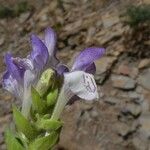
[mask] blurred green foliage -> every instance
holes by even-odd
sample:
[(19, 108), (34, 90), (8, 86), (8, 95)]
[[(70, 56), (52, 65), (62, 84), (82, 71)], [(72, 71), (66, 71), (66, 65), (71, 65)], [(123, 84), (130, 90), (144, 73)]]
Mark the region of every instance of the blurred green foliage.
[(149, 22), (150, 20), (150, 5), (146, 5), (147, 4), (143, 5), (137, 6), (132, 5), (127, 8), (126, 14), (128, 18), (128, 19), (127, 23), (131, 26), (134, 27), (140, 24), (141, 23)]
[(19, 16), (20, 14), (30, 10), (32, 9), (32, 6), (27, 3), (29, 2), (25, 1), (21, 1), (17, 3), (12, 8), (7, 6), (1, 5), (0, 6), (0, 18), (4, 18), (15, 17)]

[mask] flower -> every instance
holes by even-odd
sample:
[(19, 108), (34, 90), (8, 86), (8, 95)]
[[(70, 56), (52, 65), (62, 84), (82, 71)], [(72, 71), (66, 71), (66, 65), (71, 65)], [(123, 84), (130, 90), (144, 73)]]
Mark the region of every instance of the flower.
[[(93, 75), (91, 75), (95, 73), (96, 69), (94, 61), (100, 58), (104, 53), (104, 48), (91, 47), (84, 50), (77, 56), (70, 72), (66, 65), (62, 65), (56, 57), (56, 47), (55, 49), (56, 41), (56, 33), (50, 28), (45, 29), (45, 35), (43, 41), (34, 34), (31, 36), (32, 52), (27, 57), (22, 59), (17, 57), (18, 58), (13, 58), (11, 54), (7, 53), (5, 56), (5, 61), (7, 69), (3, 77), (3, 87), (9, 91), (17, 97), (17, 98), (22, 100), (22, 112), (25, 117), (28, 117), (30, 111), (31, 103), (31, 86), (37, 87), (37, 89), (42, 89), (41, 94), (45, 91), (42, 86), (38, 82), (43, 72), (48, 79), (51, 79), (49, 73), (52, 74), (54, 73), (47, 69), (51, 68), (56, 71), (59, 75), (64, 77), (64, 82), (61, 89), (52, 118), (58, 119), (62, 110), (69, 100), (75, 95), (83, 99), (92, 100), (98, 98), (97, 87)], [(49, 80), (42, 79), (44, 82)]]
[(100, 58), (104, 54), (105, 50), (104, 48), (100, 48), (92, 47), (84, 50), (77, 56), (70, 72), (69, 73), (69, 69), (64, 65), (59, 65), (57, 68), (57, 72), (62, 75), (64, 75), (64, 82), (59, 96), (54, 110), (52, 115), (52, 119), (59, 119), (61, 113), (66, 104), (67, 104), (72, 97), (76, 95), (77, 96), (81, 98), (86, 100), (90, 100), (97, 99), (98, 97), (97, 87), (95, 82), (94, 77), (92, 74), (94, 74), (96, 70), (96, 67), (94, 61)]
[(3, 87), (17, 97), (17, 98), (22, 100), (22, 112), (27, 118), (30, 109), (31, 103), (31, 85), (36, 86), (39, 79), (43, 71), (50, 67), (53, 68), (58, 64), (58, 61), (55, 55), (56, 54), (55, 50), (56, 41), (56, 37), (55, 33), (51, 28), (47, 28), (45, 31), (45, 35), (44, 40), (42, 40), (35, 35), (34, 34), (31, 36), (32, 52), (27, 57), (22, 59), (17, 57), (18, 58), (13, 58), (10, 52), (5, 55), (5, 62), (7, 69), (3, 76), (3, 81), (2, 83)]

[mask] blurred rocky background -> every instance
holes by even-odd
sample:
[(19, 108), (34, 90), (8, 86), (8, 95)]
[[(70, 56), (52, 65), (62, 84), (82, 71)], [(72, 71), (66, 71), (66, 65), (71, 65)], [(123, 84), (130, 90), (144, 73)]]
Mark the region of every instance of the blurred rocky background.
[[(106, 47), (106, 53), (104, 57), (96, 62), (97, 72), (95, 76), (98, 86), (99, 92), (101, 96), (99, 100), (91, 103), (87, 103), (83, 101), (78, 101), (71, 106), (67, 106), (62, 116), (65, 123), (60, 139), (60, 141), (55, 150), (150, 150), (150, 0), (77, 0), (79, 1), (71, 0), (0, 0), (0, 78), (5, 68), (3, 57), (6, 51), (10, 51), (16, 56), (25, 57), (31, 49), (29, 39), (30, 33), (36, 33), (41, 36), (44, 29), (49, 26), (56, 30), (58, 37), (58, 41), (57, 45), (59, 58), (70, 66), (71, 60), (76, 56), (78, 52), (87, 47), (92, 46)], [(11, 106), (14, 101), (19, 105), (20, 103), (13, 98), (8, 92), (2, 89), (2, 85), (0, 83), (0, 150), (6, 150), (4, 142), (4, 129), (12, 121), (12, 114)]]

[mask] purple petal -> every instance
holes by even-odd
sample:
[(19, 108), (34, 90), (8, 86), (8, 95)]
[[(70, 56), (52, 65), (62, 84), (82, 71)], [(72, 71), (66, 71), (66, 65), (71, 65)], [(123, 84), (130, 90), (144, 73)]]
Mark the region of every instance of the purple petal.
[(18, 66), (24, 68), (26, 69), (24, 70), (33, 70), (34, 68), (33, 64), (31, 60), (26, 58), (20, 59), (22, 58), (16, 57), (18, 58), (14, 58), (14, 63)]
[(96, 70), (96, 68), (95, 63), (93, 63), (87, 67), (85, 71), (86, 72), (91, 74), (95, 74)]
[(105, 50), (104, 48), (90, 47), (92, 48), (88, 48), (82, 51), (76, 58), (72, 68), (72, 71), (77, 70), (83, 70), (83, 71), (87, 69), (93, 62), (101, 57), (102, 57), (103, 53), (104, 55)]
[(56, 54), (55, 50), (56, 40), (56, 35), (53, 29), (51, 28), (47, 28), (45, 31), (45, 39), (44, 40), (45, 44), (48, 49), (48, 50), (50, 57)]
[(36, 68), (37, 67), (38, 69), (42, 69), (47, 62), (49, 57), (48, 50), (44, 43), (35, 35), (32, 35), (31, 38), (32, 45), (33, 51), (31, 52), (31, 56), (30, 56)]
[(56, 69), (56, 70), (59, 75), (63, 75), (65, 72), (69, 72), (69, 70), (67, 66), (60, 64), (62, 65), (58, 65)]
[(10, 92), (17, 97), (20, 97), (22, 93), (19, 91), (21, 91), (21, 87), (19, 87), (18, 82), (15, 80), (17, 79), (15, 79), (10, 75), (8, 71), (6, 71), (3, 76), (2, 84), (3, 88)]
[(5, 56), (5, 61), (7, 68), (8, 71), (11, 76), (15, 79), (20, 82), (22, 80), (24, 73), (25, 69), (24, 71), (24, 68), (22, 68), (16, 65), (13, 61), (12, 55), (9, 53), (8, 52)]

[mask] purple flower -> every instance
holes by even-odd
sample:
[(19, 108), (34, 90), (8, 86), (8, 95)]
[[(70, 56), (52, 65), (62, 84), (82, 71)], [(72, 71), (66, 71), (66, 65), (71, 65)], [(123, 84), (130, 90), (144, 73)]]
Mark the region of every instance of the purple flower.
[(57, 72), (62, 75), (64, 75), (64, 82), (54, 110), (51, 118), (56, 120), (59, 119), (61, 113), (66, 104), (75, 96), (77, 96), (81, 98), (86, 100), (90, 100), (97, 99), (98, 97), (97, 87), (95, 82), (93, 74), (95, 73), (96, 69), (94, 62), (96, 60), (101, 57), (104, 53), (105, 52), (104, 48), (98, 48), (92, 47), (84, 50), (77, 56), (70, 72), (69, 73), (69, 69), (64, 65), (58, 65), (57, 68)]
[(31, 104), (31, 91), (30, 89), (31, 85), (36, 86), (37, 83), (43, 71), (50, 67), (53, 68), (57, 65), (58, 61), (55, 55), (56, 54), (55, 50), (56, 38), (55, 32), (50, 28), (46, 28), (44, 40), (42, 40), (35, 35), (32, 35), (31, 38), (32, 50), (31, 54), (26, 57), (28, 58), (22, 58), (24, 59), (18, 58), (13, 58), (11, 54), (7, 53), (5, 56), (5, 61), (7, 69), (3, 76), (3, 83), (2, 83), (4, 88), (9, 91), (17, 97), (23, 101), (22, 110), (26, 117), (28, 115)]
[[(70, 72), (69, 73), (69, 69), (64, 65), (61, 65), (57, 67), (57, 72), (62, 75), (63, 73), (64, 75), (64, 85), (72, 91), (72, 93), (73, 93), (81, 98), (88, 100), (91, 100), (97, 97), (95, 92), (97, 92), (95, 81), (92, 74), (94, 74), (96, 70), (96, 67), (94, 61), (100, 58), (104, 54), (105, 50), (104, 48), (100, 48), (92, 47), (84, 50), (77, 56)], [(96, 88), (94, 92), (89, 93), (91, 94), (89, 96), (88, 94), (90, 90), (89, 88)], [(78, 90), (80, 89), (81, 86), (82, 88), (82, 90)], [(83, 94), (84, 92), (85, 94), (85, 95)], [(86, 86), (88, 87), (85, 87)]]
[(33, 34), (31, 37), (32, 50), (31, 54), (26, 57), (28, 58), (13, 58), (11, 54), (7, 53), (5, 56), (5, 62), (7, 67), (7, 71), (5, 73), (3, 77), (3, 87), (9, 91), (17, 97), (23, 101), (22, 110), (23, 114), (27, 117), (30, 110), (31, 102), (31, 85), (36, 87), (40, 77), (43, 72), (49, 68), (55, 69), (59, 75), (64, 76), (64, 81), (61, 92), (67, 101), (75, 95), (79, 96), (81, 98), (88, 100), (92, 100), (98, 97), (97, 89), (95, 81), (93, 75), (91, 75), (95, 73), (96, 69), (94, 61), (100, 58), (104, 53), (104, 48), (98, 48), (94, 47), (88, 48), (83, 51), (77, 56), (70, 72), (66, 65), (62, 65), (56, 57), (56, 33), (50, 28), (46, 28), (44, 39), (41, 40), (40, 38)]

